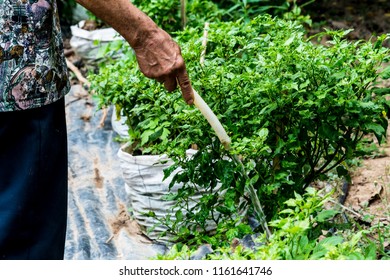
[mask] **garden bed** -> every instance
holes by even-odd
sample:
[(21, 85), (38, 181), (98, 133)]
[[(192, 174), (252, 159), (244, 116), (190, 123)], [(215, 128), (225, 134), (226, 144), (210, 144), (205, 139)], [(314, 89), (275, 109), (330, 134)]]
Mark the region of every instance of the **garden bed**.
[[(376, 156), (372, 158), (367, 158), (363, 160), (362, 166), (353, 171), (352, 175), (352, 184), (349, 185), (349, 190), (345, 205), (352, 214), (363, 224), (372, 225), (379, 221), (388, 224), (389, 214), (389, 178), (390, 173), (388, 165), (389, 153), (389, 148), (386, 146), (378, 148), (382, 151), (380, 156)], [(374, 9), (368, 7), (368, 3), (365, 11), (369, 14), (375, 12), (378, 16), (371, 16), (364, 17), (358, 12), (362, 10), (355, 1), (341, 1), (344, 6), (340, 8), (335, 1), (328, 1), (327, 6), (321, 1), (317, 1), (316, 4), (312, 4), (307, 10), (316, 13), (312, 15), (313, 20), (318, 22), (321, 16), (326, 17), (325, 26), (337, 29), (344, 29), (355, 28), (354, 32), (349, 33), (349, 39), (368, 39), (371, 35), (373, 31), (366, 31), (375, 26), (374, 31), (380, 32), (380, 28), (386, 29), (386, 20), (390, 18), (383, 1), (372, 1), (376, 3), (378, 2), (383, 5), (381, 13)], [(127, 232), (134, 233), (139, 232), (135, 227), (135, 231), (127, 230), (135, 225), (129, 217), (123, 215), (126, 211), (126, 204), (118, 203), (112, 207), (111, 212), (108, 216), (112, 216), (112, 210), (116, 210), (116, 215), (111, 219), (109, 232), (113, 234), (106, 240), (105, 244), (98, 244), (98, 247), (110, 247), (112, 242), (118, 239), (118, 233), (123, 232), (122, 229), (126, 229)], [(97, 167), (100, 161), (99, 157), (92, 160), (93, 182), (97, 189), (104, 189), (104, 184), (107, 180), (105, 175), (102, 175), (102, 171)], [(119, 256), (124, 255), (113, 250), (106, 254), (99, 253), (102, 258), (114, 258), (114, 255)], [(376, 19), (378, 18), (382, 19), (380, 26), (367, 24), (368, 19)], [(317, 32), (325, 25), (314, 24), (311, 32)], [(85, 122), (90, 122), (90, 117), (88, 114), (82, 117)], [(334, 21), (328, 11), (336, 11)], [(97, 236), (92, 227), (88, 235)], [(100, 213), (92, 213), (89, 217), (91, 220), (93, 216)], [(366, 29), (360, 27), (366, 24), (368, 29)], [(289, 44), (293, 41), (287, 40), (285, 45)], [(338, 172), (345, 173), (342, 167)], [(96, 256), (87, 255), (87, 257), (96, 258)], [(82, 193), (78, 193), (76, 197), (80, 197)], [(91, 242), (96, 245), (96, 241), (88, 241)], [(350, 18), (356, 16), (355, 20)], [(150, 135), (144, 138), (147, 140)], [(76, 211), (74, 215), (78, 215)]]

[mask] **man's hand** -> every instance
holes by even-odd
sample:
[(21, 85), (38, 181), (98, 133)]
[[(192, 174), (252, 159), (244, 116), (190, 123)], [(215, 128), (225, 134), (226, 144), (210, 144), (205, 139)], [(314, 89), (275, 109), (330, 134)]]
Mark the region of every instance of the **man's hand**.
[(178, 82), (181, 89), (184, 100), (189, 104), (193, 104), (193, 96), (191, 84), (186, 70), (185, 63), (181, 55), (181, 52), (179, 47), (166, 32), (160, 29), (158, 29), (149, 34), (134, 47), (134, 49), (141, 72), (147, 77), (155, 79), (159, 82), (163, 83), (166, 89), (171, 92), (176, 89)]
[(168, 91), (173, 91), (177, 86), (179, 82), (183, 97), (188, 104), (193, 104), (194, 99), (191, 85), (179, 47), (167, 33), (161, 29), (146, 15), (132, 4), (129, 0), (75, 0), (80, 4), (93, 13), (108, 24), (126, 39), (135, 51), (137, 59), (140, 69), (147, 77), (155, 79), (163, 84)]

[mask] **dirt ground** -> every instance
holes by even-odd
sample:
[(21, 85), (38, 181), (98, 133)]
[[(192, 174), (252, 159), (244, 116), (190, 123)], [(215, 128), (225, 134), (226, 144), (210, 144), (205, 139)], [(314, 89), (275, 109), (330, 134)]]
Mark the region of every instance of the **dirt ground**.
[[(303, 13), (310, 15), (313, 22), (312, 33), (316, 33), (325, 27), (329, 29), (354, 29), (349, 35), (349, 39), (368, 39), (379, 34), (385, 34), (390, 32), (390, 1), (386, 0), (315, 0), (313, 3), (308, 5), (303, 8)], [(301, 0), (302, 3), (309, 2), (306, 0)]]
[[(310, 31), (313, 34), (323, 30), (324, 28), (333, 29), (353, 29), (348, 38), (352, 40), (361, 39), (369, 39), (374, 36), (382, 34), (390, 33), (390, 1), (386, 0), (316, 0), (315, 2), (305, 7), (303, 12), (309, 14), (314, 23)], [(364, 159), (361, 164), (362, 165), (352, 172), (352, 182), (349, 186), (348, 194), (344, 205), (356, 213), (355, 216), (362, 220), (375, 223), (382, 220), (385, 224), (390, 224), (390, 129), (387, 137), (388, 141), (380, 146), (378, 156)], [(389, 88), (390, 80), (382, 85)], [(390, 47), (390, 41), (386, 46)]]
[[(362, 161), (362, 165), (355, 171), (353, 172), (352, 181), (347, 198), (345, 202), (345, 206), (349, 207), (362, 215), (361, 219), (375, 223), (379, 221), (389, 224), (390, 220), (390, 147), (388, 142), (383, 147), (379, 148), (383, 151), (383, 156), (370, 159), (366, 159)], [(390, 141), (389, 136), (388, 139)]]

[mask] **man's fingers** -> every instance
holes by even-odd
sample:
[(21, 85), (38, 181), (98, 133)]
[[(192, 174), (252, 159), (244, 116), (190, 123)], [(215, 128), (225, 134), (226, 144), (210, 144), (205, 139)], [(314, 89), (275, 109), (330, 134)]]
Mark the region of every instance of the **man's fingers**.
[(162, 77), (155, 78), (156, 81), (160, 83), (164, 83), (165, 82), (165, 78), (163, 77)]
[(187, 73), (185, 69), (184, 72), (179, 74), (177, 78), (178, 80), (179, 85), (181, 89), (182, 95), (187, 104), (192, 105), (194, 101), (194, 97), (190, 80)]
[(164, 85), (166, 89), (170, 92), (174, 91), (176, 89), (177, 85), (177, 83), (176, 78), (166, 78), (164, 81)]

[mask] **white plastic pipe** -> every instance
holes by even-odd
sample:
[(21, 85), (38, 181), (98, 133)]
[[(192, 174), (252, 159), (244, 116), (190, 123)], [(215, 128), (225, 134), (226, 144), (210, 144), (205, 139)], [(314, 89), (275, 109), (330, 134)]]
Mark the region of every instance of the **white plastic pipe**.
[(214, 130), (221, 143), (222, 143), (226, 150), (230, 150), (231, 139), (230, 139), (222, 125), (216, 116), (207, 104), (197, 92), (193, 89), (194, 99), (194, 105), (198, 108)]
[[(231, 139), (227, 134), (225, 130), (216, 116), (207, 104), (196, 91), (192, 88), (194, 96), (194, 105), (200, 110), (203, 115), (207, 120), (216, 133), (220, 141), (223, 145), (226, 150), (230, 151)], [(249, 182), (246, 186), (249, 192), (250, 197), (253, 203), (253, 206), (259, 220), (263, 229), (266, 235), (268, 241), (272, 233), (268, 227), (264, 212), (259, 199), (256, 191), (252, 184), (251, 185), (248, 175), (246, 174), (245, 167), (239, 159), (237, 155), (232, 155), (232, 159), (241, 167), (242, 171), (241, 175), (245, 178), (246, 182)]]

